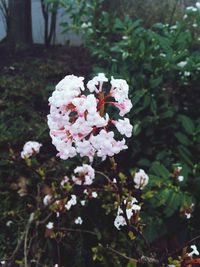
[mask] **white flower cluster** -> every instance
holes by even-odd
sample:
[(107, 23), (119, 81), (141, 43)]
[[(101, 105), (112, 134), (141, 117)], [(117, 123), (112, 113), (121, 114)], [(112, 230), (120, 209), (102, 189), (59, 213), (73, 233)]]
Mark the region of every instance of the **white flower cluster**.
[[(141, 210), (141, 207), (137, 204), (138, 202), (136, 198), (132, 198), (131, 200), (127, 201), (125, 199), (124, 203), (126, 207), (126, 215), (128, 220), (132, 219), (131, 218), (134, 214), (135, 213)], [(117, 215), (114, 222), (114, 225), (119, 231), (121, 227), (127, 225), (126, 219), (125, 219), (122, 208), (120, 207), (118, 207), (118, 210)]]
[(149, 177), (148, 176), (144, 171), (145, 170), (140, 169), (139, 172), (136, 172), (134, 177), (135, 187), (137, 189), (142, 189), (147, 185), (149, 181)]
[(39, 153), (40, 149), (40, 147), (43, 145), (35, 141), (29, 141), (27, 142), (26, 142), (23, 148), (23, 151), (21, 153), (21, 158), (26, 159), (24, 158), (29, 158), (33, 155)]
[(84, 86), (83, 77), (78, 77), (73, 75), (69, 75), (59, 82), (55, 90), (49, 99), (50, 109), (50, 113), (48, 116), (48, 123), (50, 130), (52, 141), (58, 151), (58, 156), (62, 159), (72, 158), (78, 154), (82, 157), (87, 156), (92, 163), (94, 156), (98, 156), (104, 160), (108, 156), (112, 156), (127, 148), (125, 144), (125, 139), (120, 140), (116, 140), (114, 131), (109, 128), (115, 126), (119, 133), (127, 137), (131, 137), (132, 131), (132, 126), (128, 118), (116, 120), (111, 119), (106, 111), (107, 105), (114, 105), (119, 111), (119, 115), (122, 117), (129, 112), (133, 105), (128, 97), (129, 88), (126, 80), (111, 78), (111, 88), (109, 92), (106, 92), (103, 87), (103, 83), (108, 81), (104, 74), (100, 73), (87, 83), (87, 90)]
[(72, 180), (73, 180), (75, 184), (80, 185), (91, 185), (95, 177), (95, 172), (93, 168), (89, 165), (87, 164), (83, 164), (83, 166), (79, 166), (74, 169), (74, 174), (76, 174), (72, 176)]

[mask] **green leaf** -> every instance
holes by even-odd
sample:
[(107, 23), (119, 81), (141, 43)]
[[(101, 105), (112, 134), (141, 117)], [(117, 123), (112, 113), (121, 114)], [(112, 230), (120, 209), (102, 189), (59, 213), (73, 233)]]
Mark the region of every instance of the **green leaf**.
[(129, 262), (127, 266), (128, 267), (137, 267), (137, 260), (133, 259), (129, 260)]
[(166, 217), (170, 217), (180, 206), (182, 204), (182, 200), (183, 198), (181, 194), (177, 192), (173, 192), (173, 194), (172, 192), (166, 202), (166, 210), (165, 208), (164, 213)]
[(163, 165), (159, 162), (155, 162), (152, 164), (151, 171), (153, 171), (154, 174), (159, 175), (164, 178), (168, 178), (170, 176), (170, 172), (166, 169), (164, 165)]
[(162, 81), (162, 76), (159, 76), (161, 77), (151, 79), (150, 82), (150, 87), (153, 88), (158, 87)]
[(188, 139), (186, 135), (182, 134), (181, 132), (177, 132), (175, 135), (179, 142), (184, 145), (189, 146), (191, 143), (189, 139)]
[(186, 163), (191, 166), (193, 167), (192, 156), (189, 150), (184, 146), (180, 145), (181, 146), (178, 146), (179, 157)]
[(180, 115), (179, 118), (183, 127), (187, 133), (191, 135), (194, 134), (195, 131), (195, 127), (193, 121), (188, 116), (184, 115)]

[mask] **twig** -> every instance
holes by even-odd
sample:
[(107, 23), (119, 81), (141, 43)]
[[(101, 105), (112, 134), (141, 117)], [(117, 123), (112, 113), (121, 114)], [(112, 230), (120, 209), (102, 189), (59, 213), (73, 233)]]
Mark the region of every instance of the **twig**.
[(69, 232), (72, 232), (85, 233), (97, 236), (97, 233), (87, 230), (76, 229), (72, 228), (54, 228), (57, 230)]
[[(24, 257), (27, 258), (27, 254), (26, 254), (25, 250), (27, 247), (27, 239), (29, 230), (31, 225), (33, 221), (34, 215), (35, 214), (31, 213), (28, 220), (27, 226), (25, 230), (22, 234), (14, 251), (11, 256), (8, 260), (5, 265), (5, 267), (12, 267), (16, 256), (18, 253), (23, 243), (24, 240)], [(25, 267), (27, 267), (28, 266), (26, 262), (26, 264)]]
[(128, 255), (125, 255), (122, 253), (116, 250), (109, 246), (105, 247), (112, 252), (130, 261), (135, 261), (136, 263), (149, 264), (157, 264), (155, 265), (159, 264), (159, 260), (152, 257), (148, 257), (143, 255), (140, 259), (137, 259), (139, 260), (126, 256)]
[(25, 232), (24, 243), (24, 267), (28, 267), (28, 251), (27, 247), (28, 241), (28, 236), (31, 225), (34, 220), (34, 213), (31, 213), (29, 218)]

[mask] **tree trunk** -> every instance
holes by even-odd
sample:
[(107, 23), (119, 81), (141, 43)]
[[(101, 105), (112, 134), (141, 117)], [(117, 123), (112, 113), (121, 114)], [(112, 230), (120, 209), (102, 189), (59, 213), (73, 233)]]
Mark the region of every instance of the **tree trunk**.
[(9, 0), (10, 18), (10, 25), (7, 38), (9, 43), (17, 48), (25, 48), (32, 44), (32, 28), (31, 7), (31, 0)]

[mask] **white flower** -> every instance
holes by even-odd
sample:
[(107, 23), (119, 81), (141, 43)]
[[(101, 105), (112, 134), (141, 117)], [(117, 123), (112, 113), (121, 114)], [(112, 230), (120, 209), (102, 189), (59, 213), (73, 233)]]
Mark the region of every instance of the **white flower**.
[(185, 10), (191, 12), (189, 11), (193, 12), (196, 12), (197, 10), (198, 9), (192, 6), (190, 6), (186, 8), (187, 9)]
[(190, 219), (191, 217), (191, 213), (189, 213), (185, 212), (186, 219)]
[(182, 182), (184, 180), (184, 176), (178, 176), (178, 178), (177, 178), (179, 182)]
[(43, 145), (35, 141), (29, 141), (27, 142), (26, 142), (23, 148), (23, 151), (21, 153), (21, 158), (26, 159), (24, 158), (28, 158), (35, 154), (39, 153), (40, 149), (40, 147)]
[(98, 196), (97, 192), (92, 192), (92, 196), (93, 198), (97, 198)]
[(13, 221), (10, 220), (6, 222), (6, 226), (9, 227), (13, 224)]
[(177, 66), (182, 68), (186, 66), (187, 65), (187, 61), (182, 61), (178, 63)]
[(198, 256), (199, 255), (199, 251), (197, 249), (196, 245), (191, 245), (190, 247), (192, 250), (192, 252), (188, 253), (188, 256), (193, 257), (193, 255), (197, 255)]
[(80, 202), (82, 206), (85, 206), (86, 202), (86, 200), (81, 200)]
[(68, 176), (64, 176), (62, 182), (61, 180), (61, 185), (63, 188), (68, 181), (69, 181), (69, 177)]
[[(138, 202), (136, 198), (131, 198), (133, 199), (129, 200), (130, 201), (124, 200), (124, 203), (126, 207), (126, 215), (128, 220), (130, 220), (134, 213), (136, 212), (136, 213), (141, 210), (141, 207), (137, 204), (136, 203)], [(124, 216), (123, 211), (120, 206), (119, 208), (118, 206), (118, 210), (117, 215), (114, 222), (114, 226), (119, 230), (120, 230), (121, 226), (125, 226), (127, 224), (125, 219)]]
[(48, 222), (48, 224), (46, 226), (47, 229), (53, 229), (54, 225), (54, 223), (52, 222)]
[(69, 210), (71, 209), (71, 207), (76, 205), (77, 204), (77, 200), (76, 195), (71, 195), (71, 199), (69, 200), (65, 206), (66, 209)]
[(114, 225), (119, 231), (121, 228), (121, 227), (126, 225), (126, 223), (125, 219), (122, 215), (118, 214), (115, 219), (114, 224)]
[(90, 160), (91, 163), (92, 161), (95, 153), (95, 149), (94, 148), (88, 140), (84, 140), (82, 141), (77, 141), (76, 144), (76, 149), (78, 153), (79, 153), (81, 157), (87, 156)]
[(93, 168), (90, 165), (86, 164), (81, 165), (83, 166), (79, 166), (75, 168), (74, 173), (76, 175), (72, 176), (72, 180), (73, 180), (75, 184), (80, 185), (91, 185), (95, 177), (95, 172)]
[(136, 172), (134, 177), (135, 187), (137, 189), (142, 189), (147, 185), (149, 181), (149, 177), (148, 176), (144, 171), (145, 170), (140, 169), (139, 172)]
[(80, 224), (80, 226), (83, 222), (83, 221), (81, 217), (77, 217), (74, 222), (76, 223), (74, 224)]
[(85, 29), (86, 28), (90, 27), (91, 26), (91, 22), (85, 23), (86, 22), (82, 23), (81, 28)]
[(131, 137), (132, 133), (133, 126), (130, 124), (130, 120), (127, 118), (123, 119), (125, 120), (118, 119), (120, 120), (116, 121), (115, 125), (119, 132), (123, 135), (128, 136), (126, 137)]
[(185, 78), (186, 77), (190, 76), (190, 72), (186, 71), (184, 73)]
[(200, 2), (197, 2), (196, 5), (197, 9), (200, 10)]
[[(94, 92), (98, 93), (102, 91), (102, 88), (103, 82), (107, 82), (108, 80), (108, 79), (105, 75), (104, 73), (100, 73), (91, 80), (87, 83), (87, 88), (88, 88), (90, 92)], [(100, 84), (99, 88), (96, 87)]]
[(127, 99), (122, 102), (116, 103), (115, 106), (119, 108), (120, 112), (120, 114), (119, 112), (120, 116), (124, 116), (125, 114), (129, 113), (133, 105), (132, 104), (130, 100), (128, 99)]
[(72, 75), (66, 75), (56, 86), (56, 90), (60, 91), (64, 90), (68, 91), (73, 94), (73, 91), (80, 93), (80, 88), (83, 92), (84, 90), (84, 86), (83, 82), (84, 78), (83, 77), (79, 77)]
[(44, 196), (46, 197), (43, 198), (43, 204), (46, 206), (50, 204), (51, 203), (52, 195), (48, 194)]
[(111, 78), (111, 83), (112, 87), (111, 92), (112, 96), (114, 97), (116, 101), (120, 102), (124, 102), (123, 101), (128, 99), (129, 86), (128, 85), (126, 81), (127, 80), (119, 79), (114, 79), (112, 76)]

